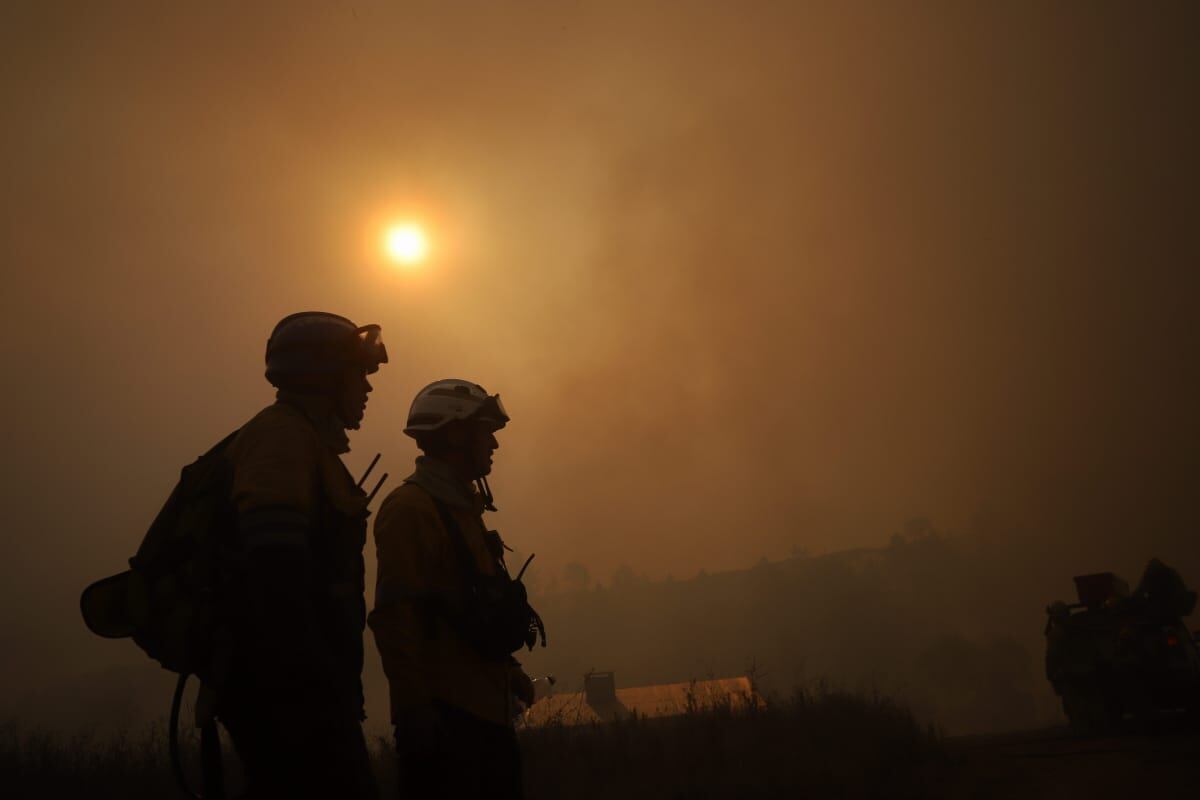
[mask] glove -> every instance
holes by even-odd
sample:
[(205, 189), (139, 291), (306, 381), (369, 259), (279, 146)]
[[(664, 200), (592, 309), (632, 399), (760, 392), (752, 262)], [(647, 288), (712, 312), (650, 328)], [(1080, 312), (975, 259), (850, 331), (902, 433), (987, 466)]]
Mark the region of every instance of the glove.
[(526, 707), (532, 706), (535, 698), (535, 693), (534, 686), (532, 681), (518, 664), (510, 671), (510, 685), (512, 693), (517, 699), (524, 703)]

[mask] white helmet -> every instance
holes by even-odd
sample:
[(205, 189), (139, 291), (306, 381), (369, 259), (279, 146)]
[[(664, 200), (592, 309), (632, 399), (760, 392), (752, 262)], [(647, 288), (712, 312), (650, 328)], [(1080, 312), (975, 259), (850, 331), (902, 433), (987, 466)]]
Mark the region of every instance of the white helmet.
[(493, 431), (503, 428), (510, 418), (505, 411), (498, 395), (490, 395), (478, 384), (459, 379), (443, 379), (429, 384), (418, 392), (410, 408), (404, 434), (414, 438), (424, 432), (435, 431), (451, 421), (477, 417), (493, 422)]

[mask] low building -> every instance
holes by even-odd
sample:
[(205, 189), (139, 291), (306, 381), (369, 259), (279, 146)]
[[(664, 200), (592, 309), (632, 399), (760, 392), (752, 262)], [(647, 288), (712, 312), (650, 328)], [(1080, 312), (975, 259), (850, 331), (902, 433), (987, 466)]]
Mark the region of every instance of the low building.
[(614, 672), (591, 672), (584, 676), (584, 691), (574, 693), (556, 693), (539, 700), (525, 712), (522, 722), (526, 726), (571, 725), (608, 722), (632, 716), (647, 718), (667, 717), (719, 709), (742, 711), (752, 706), (761, 707), (763, 701), (754, 690), (750, 680), (747, 676), (626, 688), (616, 688)]

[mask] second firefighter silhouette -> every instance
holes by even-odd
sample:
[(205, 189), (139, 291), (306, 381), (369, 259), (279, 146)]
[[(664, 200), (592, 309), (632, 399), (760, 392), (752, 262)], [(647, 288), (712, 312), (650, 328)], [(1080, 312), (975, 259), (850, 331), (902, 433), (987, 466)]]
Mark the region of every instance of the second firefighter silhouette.
[(495, 435), (510, 420), (498, 398), (469, 380), (440, 380), (422, 389), (413, 401), (404, 432), (415, 439), (422, 453), (413, 474), (387, 496), (379, 510), (374, 529), (378, 558), (376, 604), (369, 621), (388, 677), (402, 795), (422, 798), (463, 797), (517, 798), (521, 796), (520, 755), (512, 724), (517, 702), (532, 703), (533, 684), (511, 654), (545, 636), (539, 618), (528, 603), (519, 575), (511, 577), (504, 560), (505, 548), (497, 532), (486, 529), (482, 512), (495, 509), (487, 480), (498, 443)]

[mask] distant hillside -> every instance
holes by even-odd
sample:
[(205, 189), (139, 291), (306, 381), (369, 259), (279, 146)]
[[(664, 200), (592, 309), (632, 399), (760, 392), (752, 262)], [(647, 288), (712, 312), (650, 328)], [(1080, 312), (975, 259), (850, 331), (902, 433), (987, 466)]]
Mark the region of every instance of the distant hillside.
[(1069, 585), (1069, 577), (1036, 563), (1031, 566), (970, 540), (945, 537), (926, 527), (893, 537), (890, 546), (760, 563), (751, 569), (705, 574), (686, 580), (648, 581), (623, 569), (611, 585), (541, 595), (536, 602), (549, 628), (551, 648), (523, 657), (531, 671), (555, 674), (564, 687), (575, 689), (581, 675), (591, 668), (615, 671), (619, 685), (627, 686), (741, 674), (755, 668), (763, 688), (786, 692), (796, 685), (825, 681), (851, 688), (873, 688), (906, 698), (920, 714), (955, 732), (1015, 729), (1058, 719), (1057, 703), (1041, 674), (1043, 610), (1056, 588)]

